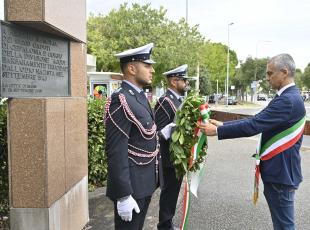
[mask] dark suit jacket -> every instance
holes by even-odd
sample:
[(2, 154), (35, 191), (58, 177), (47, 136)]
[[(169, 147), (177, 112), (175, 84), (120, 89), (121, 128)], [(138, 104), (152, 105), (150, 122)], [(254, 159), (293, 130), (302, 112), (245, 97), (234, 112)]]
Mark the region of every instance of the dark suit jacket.
[[(165, 127), (165, 126), (174, 121), (175, 114), (174, 110), (167, 100), (167, 98), (173, 103), (176, 109), (182, 104), (170, 90), (167, 90), (166, 94), (159, 98), (158, 102), (156, 103), (154, 111), (155, 111), (155, 121), (157, 126), (157, 130), (159, 131)], [(170, 154), (169, 150), (170, 140), (164, 140), (166, 139), (160, 137), (160, 151), (162, 159), (162, 163), (163, 167), (173, 167), (173, 165), (170, 159)]]
[[(265, 109), (253, 117), (246, 119), (228, 122), (225, 122), (223, 126), (218, 127), (218, 139), (225, 139), (251, 136), (262, 133), (262, 146), (272, 137), (281, 132), (287, 129), (303, 118), (305, 115), (305, 107), (299, 92), (295, 85), (283, 91), (281, 95), (273, 99)], [(297, 187), (302, 180), (301, 168), (300, 149), (302, 141), (302, 135), (295, 145), (272, 158), (265, 161), (261, 161), (260, 167), (262, 179), (265, 182), (277, 183)], [(232, 155), (238, 153), (232, 153)]]
[(128, 105), (134, 115), (146, 129), (151, 129), (154, 123), (154, 114), (148, 103), (146, 103), (141, 96), (135, 89), (125, 82), (123, 82), (120, 89), (111, 95), (111, 102), (109, 110), (112, 115), (113, 121), (109, 117), (106, 121), (106, 149), (108, 160), (108, 162), (107, 196), (114, 200), (127, 196), (131, 194), (136, 199), (140, 199), (152, 195), (157, 186), (155, 167), (156, 157), (149, 164), (143, 165), (139, 165), (140, 161), (142, 163), (150, 162), (150, 158), (145, 158), (129, 155), (128, 150), (130, 149), (137, 152), (146, 154), (142, 150), (151, 152), (155, 151), (157, 144), (156, 135), (152, 138), (148, 140), (142, 136), (138, 128), (133, 122), (128, 119), (128, 114), (125, 113), (123, 107), (120, 107), (119, 95), (123, 94), (125, 97)]

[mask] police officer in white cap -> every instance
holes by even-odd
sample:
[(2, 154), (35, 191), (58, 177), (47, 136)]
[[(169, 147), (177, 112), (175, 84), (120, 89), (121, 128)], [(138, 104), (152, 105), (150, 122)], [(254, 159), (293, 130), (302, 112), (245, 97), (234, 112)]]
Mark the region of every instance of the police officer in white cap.
[(159, 146), (155, 121), (153, 112), (142, 89), (146, 85), (151, 84), (154, 71), (152, 64), (156, 63), (149, 58), (154, 44), (150, 44), (137, 48), (125, 51), (115, 55), (120, 59), (120, 63), (124, 78), (120, 88), (114, 92), (106, 104), (105, 114), (106, 134), (106, 149), (108, 161), (107, 195), (114, 203), (114, 215), (115, 229), (134, 230), (138, 230), (142, 229), (149, 204), (153, 193), (158, 186), (159, 176)]
[(189, 88), (189, 84), (187, 74), (188, 65), (183, 65), (164, 73), (163, 74), (167, 77), (168, 85), (167, 92), (161, 97), (159, 99), (155, 107), (155, 120), (157, 128), (160, 133), (160, 151), (162, 158), (164, 184), (160, 195), (160, 199), (159, 222), (157, 226), (159, 230), (169, 230), (174, 229), (172, 221), (174, 216), (179, 192), (182, 180), (182, 178), (177, 178), (175, 172), (173, 165), (170, 159), (169, 146), (170, 144), (171, 128), (176, 125), (173, 123), (176, 111), (182, 102), (182, 97)]

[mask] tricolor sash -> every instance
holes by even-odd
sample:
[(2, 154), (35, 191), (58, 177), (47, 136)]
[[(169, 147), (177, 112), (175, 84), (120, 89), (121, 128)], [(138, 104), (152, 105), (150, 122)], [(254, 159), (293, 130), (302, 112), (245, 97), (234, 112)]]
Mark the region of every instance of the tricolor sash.
[(259, 189), (260, 165), (260, 161), (268, 160), (293, 146), (300, 138), (302, 136), (306, 120), (306, 116), (305, 116), (295, 124), (289, 128), (274, 136), (269, 140), (262, 146), (261, 139), (261, 134), (260, 136), (255, 156), (256, 160), (255, 177), (254, 182), (254, 186), (253, 203), (256, 204), (258, 199)]

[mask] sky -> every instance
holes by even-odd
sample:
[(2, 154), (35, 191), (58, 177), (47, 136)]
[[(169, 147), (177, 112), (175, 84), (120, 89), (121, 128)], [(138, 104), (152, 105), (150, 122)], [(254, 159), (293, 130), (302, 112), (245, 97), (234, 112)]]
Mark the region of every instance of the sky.
[(4, 0), (0, 0), (0, 20), (4, 20)]
[[(200, 33), (213, 42), (220, 42), (226, 45), (228, 44), (228, 28), (229, 30), (229, 47), (236, 52), (239, 60), (245, 61), (248, 56), (260, 58), (269, 57), (282, 53), (289, 53), (294, 59), (297, 67), (303, 71), (310, 61), (310, 0), (245, 0), (188, 0), (188, 23), (192, 26), (198, 24)], [(177, 21), (182, 18), (186, 18), (186, 0), (137, 0), (133, 1), (105, 0), (87, 0), (87, 15), (91, 12), (96, 15), (100, 13), (104, 15), (108, 14), (113, 8), (118, 9), (120, 5), (125, 2), (130, 3), (138, 3), (142, 5), (150, 3), (152, 8), (158, 9), (162, 5), (167, 11), (167, 17), (172, 20)], [(235, 23), (229, 27), (229, 23)]]

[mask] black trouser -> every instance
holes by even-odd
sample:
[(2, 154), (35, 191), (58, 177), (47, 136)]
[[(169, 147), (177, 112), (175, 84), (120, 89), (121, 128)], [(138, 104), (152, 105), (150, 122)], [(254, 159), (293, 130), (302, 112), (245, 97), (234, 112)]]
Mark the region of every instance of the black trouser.
[(133, 209), (133, 213), (132, 220), (129, 222), (127, 221), (123, 221), (119, 215), (118, 216), (117, 207), (117, 202), (114, 202), (114, 216), (115, 230), (142, 230), (144, 223), (144, 222), (148, 208), (149, 205), (151, 200), (151, 196), (149, 196), (141, 199), (137, 199), (136, 201), (140, 209), (140, 213), (138, 215)]
[(178, 179), (177, 178), (175, 173), (175, 169), (172, 167), (168, 167), (170, 168), (163, 168), (164, 186), (161, 191), (160, 198), (160, 199), (159, 222), (157, 226), (158, 230), (168, 230), (173, 229), (172, 219), (174, 217), (179, 193), (182, 181), (182, 178)]

